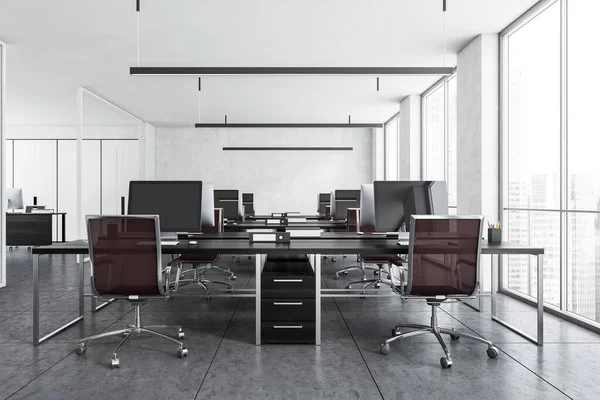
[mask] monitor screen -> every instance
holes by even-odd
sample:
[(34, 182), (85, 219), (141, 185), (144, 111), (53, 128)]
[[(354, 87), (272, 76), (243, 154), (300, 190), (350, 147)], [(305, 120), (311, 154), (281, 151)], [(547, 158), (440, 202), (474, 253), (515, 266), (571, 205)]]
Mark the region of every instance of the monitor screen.
[(253, 194), (254, 193), (243, 193), (242, 196), (242, 200), (244, 208), (244, 211), (246, 215), (250, 215), (254, 213)]
[(204, 183), (202, 187), (202, 194), (201, 217), (202, 221), (201, 223), (203, 228), (215, 227), (214, 198), (214, 185), (210, 184)]
[(326, 206), (331, 204), (330, 203), (330, 199), (331, 195), (330, 193), (322, 193), (318, 194), (318, 208), (317, 212), (322, 215), (326, 215)]
[(374, 181), (374, 188), (375, 220), (375, 227), (377, 231), (389, 232), (402, 230), (408, 232), (410, 225), (410, 217), (413, 215), (429, 215), (434, 213), (443, 215), (447, 215), (447, 204), (445, 210), (437, 203), (441, 197), (445, 197), (440, 193), (445, 190), (445, 185), (441, 185), (444, 182), (428, 181)]
[(214, 190), (214, 198), (215, 208), (222, 208), (224, 213), (223, 217), (226, 219), (235, 220), (241, 220), (243, 216), (242, 215), (242, 203), (239, 194), (239, 190)]
[(22, 188), (6, 188), (7, 204), (7, 209), (24, 209), (23, 201)]
[(364, 229), (368, 231), (375, 229), (375, 217), (374, 194), (374, 184), (361, 184), (360, 209), (360, 227), (362, 231)]
[(128, 215), (158, 215), (161, 232), (201, 232), (202, 214), (201, 210), (202, 198), (202, 181), (131, 181), (129, 189)]
[(336, 219), (343, 220), (347, 218), (347, 210), (350, 208), (360, 208), (360, 190), (335, 190), (335, 213), (331, 215)]

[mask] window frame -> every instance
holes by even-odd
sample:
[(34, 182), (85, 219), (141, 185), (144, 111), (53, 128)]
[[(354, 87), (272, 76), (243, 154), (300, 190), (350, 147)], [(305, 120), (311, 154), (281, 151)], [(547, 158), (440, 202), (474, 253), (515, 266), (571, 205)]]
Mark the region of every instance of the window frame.
[[(420, 172), (423, 179), (428, 179), (427, 174), (427, 98), (439, 89), (443, 88), (444, 92), (444, 115), (443, 119), (444, 151), (444, 180), (448, 186), (449, 179), (449, 159), (448, 155), (449, 145), (449, 82), (454, 79), (458, 79), (456, 71), (453, 75), (443, 77), (436, 82), (421, 94), (421, 170)], [(458, 204), (452, 204), (448, 203), (448, 209), (456, 213)]]
[[(499, 75), (500, 79), (499, 92), (499, 166), (500, 176), (498, 190), (499, 197), (498, 201), (500, 221), (505, 225), (505, 213), (511, 211), (544, 212), (559, 213), (559, 250), (560, 300), (558, 306), (548, 303), (543, 304), (546, 311), (584, 327), (600, 333), (600, 322), (569, 311), (569, 262), (568, 258), (569, 246), (570, 216), (575, 213), (592, 214), (600, 214), (599, 210), (586, 210), (570, 208), (568, 201), (569, 185), (568, 166), (569, 162), (568, 151), (568, 81), (567, 77), (568, 57), (568, 42), (567, 7), (569, 0), (542, 0), (533, 6), (499, 33)], [(558, 3), (560, 8), (560, 119), (559, 196), (559, 202), (558, 209), (553, 208), (539, 209), (512, 207), (507, 203), (508, 171), (510, 157), (508, 145), (509, 141), (509, 72), (508, 68), (509, 56), (508, 38), (549, 8)], [(524, 293), (508, 287), (508, 268), (502, 268), (502, 263), (507, 261), (501, 257), (498, 280), (498, 287), (499, 291), (530, 304), (534, 304), (538, 301), (533, 297)]]

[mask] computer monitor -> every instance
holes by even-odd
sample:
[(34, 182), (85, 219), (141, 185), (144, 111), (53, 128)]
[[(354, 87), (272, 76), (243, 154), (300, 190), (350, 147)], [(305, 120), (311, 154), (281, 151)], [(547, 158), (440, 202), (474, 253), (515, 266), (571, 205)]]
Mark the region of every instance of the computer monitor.
[(7, 209), (13, 210), (16, 209), (24, 209), (22, 189), (20, 188), (6, 188), (7, 204)]
[(216, 208), (222, 208), (224, 213), (223, 218), (231, 220), (241, 220), (243, 217), (242, 206), (242, 202), (240, 197), (239, 190), (214, 190), (214, 202)]
[(360, 208), (360, 190), (336, 190), (334, 204), (335, 202), (335, 213), (333, 214), (333, 218), (341, 220), (346, 219), (347, 215), (347, 210), (350, 208)]
[(203, 183), (202, 188), (201, 216), (201, 224), (202, 228), (215, 227), (214, 198), (214, 185), (212, 184)]
[(326, 213), (326, 205), (330, 205), (331, 199), (331, 194), (329, 193), (319, 193), (318, 196), (318, 207), (317, 211), (319, 215), (325, 215)]
[(360, 194), (360, 230), (365, 230), (369, 231), (375, 229), (375, 215), (374, 192), (374, 184), (362, 184)]
[(435, 214), (448, 215), (446, 186), (444, 181), (374, 181), (374, 190), (375, 227), (377, 231), (389, 232), (408, 231), (410, 226), (410, 216), (415, 215), (426, 215)]
[(158, 215), (162, 237), (176, 238), (178, 232), (182, 233), (191, 232), (200, 232), (202, 223), (202, 181), (131, 181), (129, 187), (128, 215)]
[(330, 196), (330, 218), (333, 219), (334, 219), (336, 209), (335, 206), (335, 191), (331, 191)]
[(255, 211), (254, 210), (254, 198), (253, 193), (243, 193), (242, 196), (242, 201), (244, 208), (244, 214), (247, 215), (254, 215)]

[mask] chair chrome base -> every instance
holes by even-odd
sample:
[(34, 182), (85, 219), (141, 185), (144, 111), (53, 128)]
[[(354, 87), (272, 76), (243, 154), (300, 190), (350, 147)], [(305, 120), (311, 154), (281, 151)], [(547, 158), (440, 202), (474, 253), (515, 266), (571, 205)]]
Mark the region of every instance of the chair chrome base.
[[(176, 290), (181, 286), (191, 283), (196, 284), (200, 286), (204, 289), (210, 294), (210, 291), (207, 284), (213, 284), (226, 286), (229, 291), (233, 287), (228, 283), (220, 281), (210, 280), (205, 278), (204, 275), (207, 272), (212, 269), (216, 269), (230, 274), (230, 279), (234, 280), (236, 278), (230, 270), (226, 270), (220, 267), (209, 265), (201, 268), (195, 267), (182, 272), (180, 276), (174, 284)], [(180, 279), (184, 276), (189, 273), (193, 273), (193, 277), (186, 279)]]
[(366, 274), (366, 270), (372, 270), (375, 274), (379, 273), (380, 269), (378, 266), (366, 265), (366, 263), (359, 258), (361, 257), (357, 257), (358, 265), (353, 265), (342, 269), (335, 272), (334, 279), (338, 279), (341, 274), (347, 275), (349, 271), (358, 270), (362, 271), (362, 280), (365, 281), (367, 280)]
[(181, 358), (188, 356), (188, 350), (184, 347), (183, 343), (164, 334), (156, 331), (153, 329), (172, 329), (177, 330), (177, 338), (183, 340), (185, 336), (181, 326), (157, 325), (145, 326), (141, 326), (140, 309), (142, 302), (136, 302), (134, 305), (134, 324), (129, 324), (122, 330), (107, 332), (92, 336), (82, 339), (80, 344), (76, 350), (77, 355), (81, 355), (86, 352), (88, 342), (106, 337), (117, 336), (125, 336), (114, 351), (111, 360), (111, 368), (119, 368), (119, 362), (118, 353), (126, 342), (135, 334), (145, 333), (160, 337), (172, 341), (178, 345), (177, 356)]
[[(382, 274), (387, 274), (388, 278), (390, 277), (390, 271), (384, 269), (382, 264), (377, 264), (377, 267), (369, 266), (364, 266), (363, 274), (363, 279), (360, 281), (353, 281), (346, 285), (345, 289), (350, 289), (354, 285), (359, 284), (363, 285), (363, 289), (368, 289), (372, 287), (379, 288), (382, 283), (389, 286), (393, 288), (395, 287), (394, 283), (391, 280), (382, 278)], [(365, 272), (367, 269), (371, 270), (375, 270), (377, 278), (370, 279), (366, 279)], [(360, 264), (364, 265), (364, 261)]]
[[(380, 352), (385, 355), (389, 354), (390, 348), (390, 343), (400, 339), (427, 333), (431, 333), (435, 335), (444, 351), (445, 356), (440, 359), (441, 366), (445, 369), (452, 367), (452, 361), (449, 350), (441, 334), (446, 334), (450, 336), (451, 340), (457, 340), (462, 337), (474, 340), (488, 345), (487, 354), (490, 358), (496, 358), (499, 353), (498, 349), (494, 346), (492, 342), (478, 336), (457, 331), (453, 328), (444, 328), (438, 326), (437, 315), (437, 310), (441, 303), (437, 302), (433, 303), (428, 303), (432, 308), (431, 325), (408, 324), (398, 325), (392, 329), (392, 337), (384, 342), (380, 347)], [(409, 328), (414, 330), (409, 332), (401, 333), (400, 328)]]

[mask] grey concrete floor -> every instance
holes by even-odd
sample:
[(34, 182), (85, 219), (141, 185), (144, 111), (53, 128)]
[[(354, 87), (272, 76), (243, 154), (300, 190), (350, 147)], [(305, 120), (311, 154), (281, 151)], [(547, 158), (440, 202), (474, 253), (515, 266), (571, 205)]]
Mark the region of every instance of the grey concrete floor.
[[(154, 301), (142, 307), (142, 323), (147, 324), (180, 324), (184, 327), (189, 357), (178, 359), (173, 344), (153, 337), (138, 336), (129, 341), (120, 354), (121, 367), (113, 371), (109, 366), (110, 357), (120, 338), (111, 338), (91, 343), (85, 355), (79, 356), (74, 351), (80, 337), (121, 328), (132, 321), (132, 307), (126, 303), (115, 303), (96, 313), (91, 313), (88, 298), (84, 321), (37, 347), (32, 345), (32, 257), (25, 249), (8, 252), (8, 286), (0, 290), (0, 398), (29, 399), (345, 399), (600, 399), (600, 387), (594, 385), (600, 372), (600, 336), (548, 314), (545, 318), (546, 345), (538, 347), (489, 319), (489, 303), (481, 314), (461, 304), (444, 304), (439, 323), (484, 336), (494, 341), (501, 352), (497, 359), (488, 359), (485, 345), (462, 339), (449, 343), (454, 363), (450, 370), (440, 369), (439, 360), (443, 353), (434, 336), (426, 335), (395, 342), (389, 355), (379, 354), (379, 346), (396, 323), (429, 323), (430, 313), (427, 305), (420, 301), (404, 302), (396, 297), (374, 298), (324, 298), (322, 310), (322, 345), (254, 345), (254, 300), (238, 298), (173, 298), (170, 302)], [(40, 258), (42, 311), (41, 318), (42, 333), (46, 333), (71, 319), (77, 312), (77, 269), (74, 256), (52, 256)], [(501, 296), (499, 310), (503, 318), (535, 333), (535, 310), (520, 302)], [(243, 257), (239, 263), (225, 256), (219, 264), (236, 270), (235, 288), (254, 287), (253, 261)], [(335, 270), (352, 263), (354, 257), (339, 257), (334, 265), (330, 260), (323, 263), (323, 287), (340, 287), (360, 277), (354, 272), (337, 280), (332, 279)], [(214, 270), (211, 275), (215, 280), (225, 278)], [(182, 292), (201, 291), (188, 286)]]

